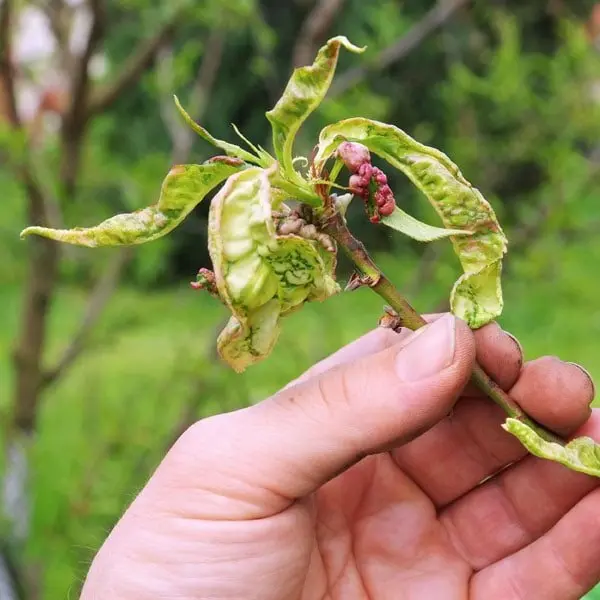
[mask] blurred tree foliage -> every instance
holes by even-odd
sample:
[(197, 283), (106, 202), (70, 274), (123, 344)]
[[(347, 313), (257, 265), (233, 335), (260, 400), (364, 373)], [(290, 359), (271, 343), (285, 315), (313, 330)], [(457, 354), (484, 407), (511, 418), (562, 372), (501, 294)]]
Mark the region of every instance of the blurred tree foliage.
[[(596, 143), (598, 124), (594, 80), (599, 57), (585, 35), (584, 20), (588, 18), (593, 2), (524, 4), (520, 2), (476, 2), (456, 14), (421, 43), (414, 53), (380, 71), (374, 57), (397, 41), (432, 8), (430, 3), (383, 0), (364, 10), (360, 0), (346, 0), (325, 34), (313, 46), (314, 51), (326, 36), (343, 31), (353, 42), (369, 46), (363, 57), (343, 56), (338, 74), (366, 63), (366, 72), (349, 90), (337, 91), (310, 122), (298, 146), (298, 153), (309, 153), (321, 126), (328, 121), (359, 114), (395, 123), (424, 142), (444, 149), (489, 198), (500, 204), (505, 226), (535, 220), (543, 202), (542, 220), (547, 221), (547, 210), (562, 224), (561, 214), (549, 209), (548, 190), (557, 191), (556, 180), (563, 180), (564, 169), (580, 158), (585, 180)], [(66, 207), (68, 223), (92, 222), (98, 217), (139, 206), (152, 199), (168, 166), (173, 144), (161, 115), (161, 103), (169, 103), (171, 93), (177, 93), (185, 104), (206, 54), (214, 50), (206, 43), (215, 27), (223, 31), (225, 41), (217, 77), (203, 113), (202, 123), (218, 137), (231, 138), (233, 122), (251, 139), (269, 141), (268, 125), (263, 113), (274, 104), (292, 69), (294, 50), (313, 3), (300, 1), (285, 3), (262, 1), (257, 9), (250, 0), (234, 4), (233, 13), (223, 20), (221, 9), (194, 7), (174, 40), (171, 88), (161, 95), (155, 70), (149, 70), (140, 84), (121, 97), (110, 114), (98, 119), (88, 145), (95, 156), (89, 158), (87, 175), (91, 178), (76, 206)], [(208, 203), (203, 203), (169, 240), (138, 250), (132, 275), (142, 283), (171, 283), (189, 277), (208, 261), (204, 241)], [(111, 4), (111, 33), (104, 48), (115, 66), (123, 62), (137, 37), (140, 20), (150, 25), (160, 18), (161, 9), (150, 9), (141, 2), (116, 2)], [(375, 230), (356, 214), (352, 225), (367, 241), (385, 250), (397, 245), (386, 232)], [(426, 211), (405, 181), (395, 183), (409, 205)], [(214, 151), (200, 140), (194, 145), (193, 160), (202, 161)], [(90, 271), (86, 260), (72, 274), (79, 279)]]
[[(333, 14), (312, 22), (320, 3), (313, 0), (229, 0), (199, 0), (188, 4), (173, 36), (161, 46), (142, 77), (89, 124), (76, 196), (60, 207), (65, 224), (91, 224), (118, 211), (131, 210), (154, 201), (164, 175), (175, 160), (201, 162), (216, 152), (201, 140), (186, 138), (171, 101), (174, 92), (214, 136), (233, 140), (232, 122), (249, 138), (269, 146), (269, 127), (263, 113), (273, 106), (299, 57), (312, 56), (325, 39), (341, 32), (369, 50), (361, 56), (342, 56), (331, 95), (301, 134), (296, 153), (309, 154), (321, 127), (332, 120), (360, 115), (394, 123), (421, 141), (443, 149), (494, 205), (512, 243), (508, 266), (535, 283), (555, 273), (561, 260), (555, 249), (575, 241), (599, 245), (593, 236), (600, 228), (598, 173), (600, 152), (600, 58), (588, 25), (595, 1), (466, 0), (407, 51), (390, 53), (448, 1), (413, 0), (338, 0)], [(356, 329), (338, 324), (326, 308), (328, 340), (318, 344), (307, 332), (298, 361), (271, 362), (244, 380), (217, 369), (202, 343), (211, 343), (212, 327), (221, 316), (218, 308), (203, 302), (204, 322), (192, 336), (188, 329), (198, 310), (179, 294), (151, 299), (143, 312), (138, 289), (170, 288), (192, 279), (198, 267), (207, 266), (206, 221), (208, 202), (204, 202), (170, 237), (136, 249), (126, 273), (126, 292), (109, 308), (96, 337), (100, 350), (50, 393), (52, 404), (44, 411), (40, 441), (34, 451), (36, 503), (29, 554), (45, 561), (41, 599), (62, 599), (86, 570), (86, 561), (179, 429), (195, 417), (260, 399)], [(426, 299), (431, 307), (442, 300), (455, 269), (445, 244), (423, 247), (371, 226), (358, 209), (350, 213), (351, 228), (371, 247), (397, 257), (389, 261), (411, 294), (436, 288)], [(7, 157), (0, 165), (2, 200), (0, 281), (15, 288), (23, 282), (27, 259), (17, 234), (28, 221), (25, 193), (14, 172), (23, 141), (0, 124), (0, 148)], [(101, 49), (110, 65), (104, 79), (110, 81), (138, 43), (168, 18), (174, 4), (134, 0), (107, 0), (107, 33)], [(65, 254), (60, 266), (62, 283), (76, 290), (61, 299), (50, 323), (50, 340), (46, 353), (53, 357), (76, 325), (75, 316), (82, 308), (82, 295), (102, 270), (111, 251), (74, 250)], [(37, 175), (58, 196), (59, 146), (51, 135), (36, 153)], [(393, 180), (398, 200), (412, 213), (435, 222), (432, 212), (404, 179)], [(0, 409), (7, 412), (10, 367), (0, 363)], [(14, 327), (5, 315), (0, 350), (8, 352)], [(108, 324), (120, 331), (134, 333), (126, 339), (109, 332)], [(7, 314), (18, 309), (6, 295)], [(126, 364), (114, 364), (114, 356), (127, 357)], [(376, 303), (365, 303), (366, 311), (376, 311)], [(162, 325), (148, 315), (164, 315)], [(167, 321), (178, 310), (180, 321)], [(317, 332), (323, 322), (310, 321)], [(210, 400), (200, 407), (198, 395)], [(110, 369), (114, 380), (102, 377)]]

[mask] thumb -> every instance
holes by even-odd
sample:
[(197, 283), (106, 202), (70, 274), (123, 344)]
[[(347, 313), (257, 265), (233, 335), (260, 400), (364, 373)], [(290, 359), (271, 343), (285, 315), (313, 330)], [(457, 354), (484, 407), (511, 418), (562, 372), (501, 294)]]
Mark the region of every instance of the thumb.
[(336, 367), (308, 381), (282, 391), (266, 401), (246, 409), (200, 421), (186, 432), (173, 448), (149, 484), (160, 494), (160, 489), (169, 489), (170, 502), (177, 501), (173, 495), (184, 486), (188, 495), (185, 504), (194, 507), (194, 514), (210, 518), (260, 518), (283, 510), (292, 501), (307, 495), (340, 472), (365, 456), (407, 442), (434, 425), (448, 413), (469, 378), (475, 356), (474, 338), (467, 325), (451, 315), (445, 315), (391, 347), (356, 361)]

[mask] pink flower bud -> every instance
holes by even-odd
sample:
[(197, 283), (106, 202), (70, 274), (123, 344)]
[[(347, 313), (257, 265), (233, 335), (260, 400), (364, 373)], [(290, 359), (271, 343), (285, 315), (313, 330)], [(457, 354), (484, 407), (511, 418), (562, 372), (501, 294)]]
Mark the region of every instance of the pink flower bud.
[(378, 184), (383, 185), (387, 184), (387, 178), (385, 174), (378, 168), (374, 167), (372, 176), (373, 176), (375, 180)]
[(386, 184), (378, 188), (375, 194), (374, 201), (380, 206), (391, 200), (389, 199), (393, 200), (393, 194), (390, 187)]
[(395, 202), (392, 197), (392, 199), (379, 208), (379, 214), (382, 216), (387, 216), (391, 215), (394, 211), (395, 207)]
[(361, 190), (365, 187), (366, 187), (365, 183), (365, 179), (361, 176), (356, 174), (350, 177), (349, 182), (349, 187), (354, 190)]
[(357, 171), (359, 175), (360, 175), (368, 180), (372, 177), (373, 172), (373, 168), (371, 164), (369, 163), (362, 163)]
[(337, 148), (338, 155), (342, 160), (346, 166), (351, 172), (356, 173), (363, 164), (370, 163), (370, 154), (368, 148), (361, 144), (353, 142), (344, 142)]

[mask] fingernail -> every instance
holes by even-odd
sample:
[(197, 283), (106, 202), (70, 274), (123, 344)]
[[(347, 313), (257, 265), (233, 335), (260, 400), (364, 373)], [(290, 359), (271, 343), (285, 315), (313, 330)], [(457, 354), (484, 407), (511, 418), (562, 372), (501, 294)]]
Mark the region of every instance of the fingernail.
[(595, 398), (596, 394), (596, 388), (595, 383), (590, 373), (584, 367), (577, 363), (573, 362), (567, 362), (567, 364), (569, 364), (578, 368), (581, 372), (585, 374), (589, 381), (591, 387), (592, 393), (592, 400)]
[(454, 359), (455, 347), (455, 337), (456, 321), (454, 315), (448, 314), (415, 332), (406, 345), (401, 349), (396, 358), (396, 371), (399, 378), (405, 381), (413, 382), (428, 378), (451, 365)]
[(514, 342), (517, 347), (520, 354), (521, 359), (521, 363), (523, 361), (524, 353), (522, 345), (520, 342), (514, 335), (507, 331), (503, 329), (502, 331)]

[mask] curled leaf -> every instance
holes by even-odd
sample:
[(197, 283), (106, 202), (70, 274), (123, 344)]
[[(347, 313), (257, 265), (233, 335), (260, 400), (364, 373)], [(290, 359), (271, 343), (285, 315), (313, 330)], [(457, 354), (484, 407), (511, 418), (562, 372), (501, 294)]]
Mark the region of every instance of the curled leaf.
[(562, 464), (572, 470), (584, 473), (596, 477), (600, 477), (600, 446), (592, 439), (588, 437), (579, 437), (563, 445), (545, 440), (528, 425), (516, 419), (508, 418), (502, 427), (520, 440), (523, 445), (533, 455)]
[(254, 164), (263, 164), (264, 156), (259, 157), (254, 155), (240, 147), (234, 144), (218, 139), (213, 136), (204, 128), (194, 121), (190, 115), (185, 111), (176, 95), (174, 97), (175, 105), (185, 121), (192, 129), (206, 141), (216, 147), (221, 149), (229, 156)]
[(319, 51), (312, 65), (295, 69), (279, 101), (266, 115), (272, 125), (274, 150), (285, 177), (289, 178), (293, 182), (300, 185), (305, 184), (294, 168), (293, 161), (293, 145), (295, 137), (302, 124), (311, 113), (317, 108), (324, 98), (333, 78), (337, 64), (340, 48), (343, 47), (351, 52), (360, 53), (365, 50), (352, 44), (345, 36), (338, 36), (329, 40)]
[(228, 177), (246, 167), (242, 161), (225, 157), (217, 157), (201, 165), (182, 165), (173, 167), (163, 182), (159, 199), (156, 204), (134, 212), (115, 215), (96, 226), (87, 228), (78, 227), (66, 230), (59, 230), (35, 226), (26, 228), (21, 234), (22, 238), (31, 235), (37, 235), (62, 242), (82, 246), (92, 247), (142, 244), (164, 236), (182, 222), (185, 218), (198, 204), (206, 194)]
[(212, 201), (209, 216), (209, 250), (213, 264), (217, 289), (222, 300), (229, 306), (233, 316), (219, 337), (217, 345), (220, 355), (238, 372), (267, 356), (278, 338), (280, 318), (298, 309), (305, 301), (320, 301), (338, 292), (339, 288), (334, 278), (335, 254), (327, 251), (315, 240), (305, 239), (296, 235), (279, 235), (273, 222), (270, 171), (252, 167), (231, 177)]
[(321, 132), (315, 162), (316, 171), (318, 176), (328, 159), (342, 142), (349, 140), (362, 143), (393, 166), (403, 172), (429, 200), (439, 215), (446, 228), (466, 232), (468, 236), (451, 233), (451, 240), (463, 268), (464, 273), (455, 284), (451, 294), (452, 311), (474, 328), (479, 328), (502, 314), (503, 303), (500, 278), (503, 258), (507, 248), (507, 241), (491, 207), (478, 190), (465, 179), (456, 165), (443, 152), (419, 143), (397, 127), (363, 118), (352, 118), (326, 127)]

